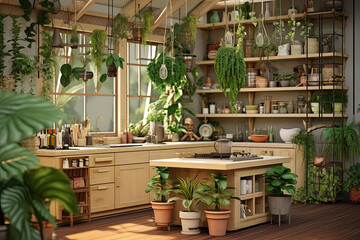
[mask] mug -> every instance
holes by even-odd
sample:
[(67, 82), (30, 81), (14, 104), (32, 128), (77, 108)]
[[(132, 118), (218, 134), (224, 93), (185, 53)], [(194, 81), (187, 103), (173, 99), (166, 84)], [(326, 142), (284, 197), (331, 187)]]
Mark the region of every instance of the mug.
[(239, 12), (237, 11), (231, 11), (233, 12), (229, 12), (228, 15), (229, 21), (235, 21), (239, 19)]
[[(214, 148), (217, 153), (224, 154), (230, 154), (231, 152), (231, 144), (229, 139), (220, 139), (214, 142)], [(217, 146), (218, 143), (218, 148)]]

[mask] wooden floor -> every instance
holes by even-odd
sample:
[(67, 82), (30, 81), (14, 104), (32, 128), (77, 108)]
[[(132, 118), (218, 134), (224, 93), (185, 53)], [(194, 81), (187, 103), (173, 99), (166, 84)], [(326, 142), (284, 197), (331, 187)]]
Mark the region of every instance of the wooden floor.
[[(303, 205), (301, 204), (292, 206), (292, 226), (289, 227), (285, 218), (281, 227), (268, 223), (233, 232), (228, 232), (227, 236), (223, 237), (218, 237), (215, 239), (241, 239), (245, 240), (254, 239), (284, 239), (288, 240), (299, 239), (320, 239), (353, 240), (360, 239), (360, 204), (340, 203), (332, 205)], [(207, 229), (202, 229), (201, 235), (191, 236), (185, 236), (180, 233), (180, 227), (173, 227), (170, 232), (155, 229), (154, 224), (151, 219), (151, 210), (127, 214), (109, 218), (96, 220), (91, 223), (81, 223), (77, 224), (73, 227), (59, 227), (56, 232), (59, 239), (90, 240), (98, 239), (105, 240), (158, 240), (167, 239), (171, 240), (176, 239), (214, 239), (207, 234)]]

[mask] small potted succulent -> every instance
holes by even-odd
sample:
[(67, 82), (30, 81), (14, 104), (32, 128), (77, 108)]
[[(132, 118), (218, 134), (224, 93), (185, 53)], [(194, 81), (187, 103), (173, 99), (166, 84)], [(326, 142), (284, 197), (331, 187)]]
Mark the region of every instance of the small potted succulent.
[(172, 182), (169, 178), (170, 172), (167, 167), (155, 167), (156, 172), (157, 174), (151, 178), (145, 191), (147, 193), (154, 192), (154, 201), (151, 202), (154, 212), (154, 216), (157, 226), (169, 226), (170, 222), (171, 222), (173, 210), (175, 206), (175, 202), (167, 202), (166, 198), (173, 190), (173, 186)]
[(311, 111), (316, 114), (318, 114), (320, 111), (320, 96), (318, 95), (312, 95), (310, 98)]
[(167, 128), (167, 129), (171, 134), (171, 135), (172, 142), (178, 142), (180, 138), (180, 134), (182, 133), (186, 133), (187, 131), (185, 127), (181, 124), (175, 121), (173, 121)]
[(290, 85), (294, 85), (298, 84), (298, 80), (299, 80), (298, 76), (293, 72), (284, 72), (286, 73), (282, 73), (278, 74), (275, 78), (275, 81), (279, 81), (282, 88), (283, 87), (289, 87)]
[(171, 202), (177, 200), (182, 200), (182, 205), (187, 210), (179, 211), (179, 217), (181, 218), (182, 230), (181, 234), (189, 235), (193, 235), (200, 234), (200, 224), (201, 212), (196, 209), (197, 204), (201, 201), (197, 194), (197, 190), (200, 185), (200, 181), (198, 179), (197, 181), (198, 173), (192, 178), (187, 178), (186, 180), (180, 177), (177, 178), (178, 183), (176, 183), (174, 191), (176, 194), (176, 196), (169, 199), (168, 202)]
[[(296, 190), (294, 185), (298, 182), (294, 178), (299, 177), (295, 174), (290, 172), (292, 170), (281, 165), (277, 166), (271, 168), (267, 170), (262, 178), (268, 180), (268, 181), (265, 187), (266, 192), (269, 194), (268, 199), (269, 208), (270, 214), (277, 215), (286, 215), (290, 214), (291, 209), (291, 205), (292, 195), (294, 195)], [(285, 191), (290, 194), (291, 195), (285, 194)]]
[(334, 43), (336, 38), (337, 39), (340, 37), (336, 34), (332, 35), (323, 35), (322, 41), (323, 53), (331, 52), (334, 51), (333, 46), (333, 41)]
[(228, 191), (236, 188), (232, 187), (228, 187), (228, 183), (227, 176), (221, 173), (217, 174), (211, 173), (212, 181), (209, 182), (203, 185), (198, 188), (198, 193), (195, 194), (196, 197), (199, 197), (202, 202), (208, 205), (212, 205), (216, 208), (213, 210), (204, 210), (208, 222), (209, 234), (212, 236), (222, 236), (226, 235), (226, 230), (228, 222), (231, 212), (230, 210), (223, 210), (220, 206), (226, 206), (230, 204), (230, 200), (233, 199), (240, 200), (240, 198), (234, 196), (234, 194)]
[(351, 201), (354, 202), (360, 202), (360, 189), (359, 191), (360, 183), (360, 163), (358, 163), (353, 166), (351, 166), (349, 170), (346, 170), (347, 176), (348, 174), (348, 178), (345, 182), (344, 185), (344, 189), (349, 192), (349, 196)]
[(146, 137), (144, 136), (148, 135), (149, 131), (149, 124), (147, 124), (143, 125), (142, 121), (136, 124), (130, 124), (129, 127), (129, 131), (133, 133), (133, 137), (132, 139), (134, 143), (143, 143), (146, 141)]

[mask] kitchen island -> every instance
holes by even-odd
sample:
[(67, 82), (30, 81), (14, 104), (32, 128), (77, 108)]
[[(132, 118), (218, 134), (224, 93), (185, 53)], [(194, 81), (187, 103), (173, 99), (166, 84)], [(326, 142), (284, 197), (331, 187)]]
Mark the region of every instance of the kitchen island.
[[(235, 161), (227, 159), (195, 158), (173, 158), (150, 161), (150, 166), (157, 166), (168, 167), (171, 173), (170, 178), (174, 180), (177, 177), (184, 177), (182, 178), (192, 177), (199, 171), (199, 178), (202, 182), (206, 182), (210, 180), (210, 173), (222, 173), (228, 175), (228, 185), (236, 188), (234, 191), (235, 196), (239, 197), (244, 205), (250, 210), (245, 215), (241, 214), (241, 205), (240, 201), (232, 200), (229, 206), (224, 207), (224, 209), (231, 210), (231, 214), (228, 225), (227, 230), (236, 230), (262, 223), (269, 221), (269, 214), (266, 205), (265, 180), (261, 178), (266, 170), (274, 166), (289, 163), (290, 157), (264, 156), (262, 159), (246, 160)], [(179, 211), (183, 209), (181, 202), (177, 200), (173, 215), (173, 221), (176, 225), (180, 225)], [(247, 180), (249, 188), (244, 192), (241, 188), (241, 180)], [(209, 209), (210, 207), (200, 203), (199, 210)], [(201, 220), (201, 226), (206, 226), (206, 221), (204, 213)]]

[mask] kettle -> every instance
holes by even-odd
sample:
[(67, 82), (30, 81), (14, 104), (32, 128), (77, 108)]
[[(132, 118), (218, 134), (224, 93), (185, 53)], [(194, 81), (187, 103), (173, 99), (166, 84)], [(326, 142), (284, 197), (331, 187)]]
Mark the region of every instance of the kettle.
[(215, 149), (217, 153), (222, 154), (230, 154), (231, 152), (231, 141), (228, 139), (222, 138), (224, 139), (220, 139), (214, 142), (214, 149)]

